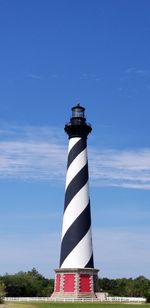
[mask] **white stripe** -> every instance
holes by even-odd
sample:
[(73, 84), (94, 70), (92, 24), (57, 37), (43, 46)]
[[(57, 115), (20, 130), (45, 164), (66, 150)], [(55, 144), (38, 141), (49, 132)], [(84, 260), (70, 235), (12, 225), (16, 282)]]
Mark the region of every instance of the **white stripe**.
[(61, 266), (61, 268), (84, 268), (89, 261), (92, 255), (92, 241), (91, 232), (91, 228), (90, 228), (86, 235), (83, 238), (78, 244), (71, 252), (64, 261)]
[(68, 154), (70, 151), (73, 147), (81, 138), (79, 137), (76, 137), (69, 139)]
[(88, 181), (74, 197), (68, 205), (64, 213), (63, 220), (62, 235), (62, 239), (71, 225), (76, 219), (83, 211), (85, 209), (89, 202), (89, 192)]
[(67, 171), (66, 180), (66, 188), (79, 171), (86, 165), (87, 161), (87, 149), (85, 148), (73, 161), (69, 167)]

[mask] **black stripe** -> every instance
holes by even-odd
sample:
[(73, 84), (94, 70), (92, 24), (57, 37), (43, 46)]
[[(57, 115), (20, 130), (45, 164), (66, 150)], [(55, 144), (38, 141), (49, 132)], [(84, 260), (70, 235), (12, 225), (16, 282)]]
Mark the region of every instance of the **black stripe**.
[(73, 147), (70, 151), (68, 155), (68, 159), (67, 168), (68, 168), (74, 159), (86, 148), (86, 140), (82, 138), (73, 146)]
[(62, 241), (61, 247), (60, 266), (60, 268), (62, 264), (71, 251), (75, 248), (82, 238), (85, 236), (89, 229), (91, 225), (91, 220), (90, 205), (90, 201), (89, 203), (82, 213), (79, 216), (73, 223), (68, 230), (65, 235)]
[(68, 186), (65, 193), (65, 197), (64, 210), (64, 212), (70, 202), (73, 198), (83, 186), (87, 183), (88, 179), (88, 165), (86, 162), (86, 164), (76, 175), (72, 180)]
[(91, 257), (87, 264), (86, 264), (85, 268), (94, 268), (94, 263), (93, 256), (93, 252), (91, 256)]

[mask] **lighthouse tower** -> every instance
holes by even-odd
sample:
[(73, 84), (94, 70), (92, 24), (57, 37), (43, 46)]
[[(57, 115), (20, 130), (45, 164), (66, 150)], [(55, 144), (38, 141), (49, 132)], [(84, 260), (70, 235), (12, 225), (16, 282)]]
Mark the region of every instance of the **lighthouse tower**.
[(94, 298), (97, 290), (97, 276), (98, 270), (94, 268), (93, 253), (91, 227), (91, 214), (90, 209), (89, 186), (88, 165), (87, 152), (87, 136), (92, 130), (91, 125), (87, 123), (84, 114), (85, 108), (79, 105), (72, 108), (72, 116), (69, 122), (65, 126), (64, 130), (68, 135), (69, 139), (68, 158), (66, 180), (65, 198), (64, 207), (62, 232), (60, 262), (60, 268), (55, 270), (55, 283), (53, 297), (60, 298), (70, 297), (77, 298), (81, 298), (85, 297)]

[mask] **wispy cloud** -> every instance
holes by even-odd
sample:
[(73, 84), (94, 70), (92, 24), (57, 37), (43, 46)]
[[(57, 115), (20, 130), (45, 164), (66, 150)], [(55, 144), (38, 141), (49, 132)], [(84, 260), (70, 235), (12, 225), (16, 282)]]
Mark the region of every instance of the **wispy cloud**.
[(25, 180), (58, 180), (64, 176), (65, 169), (66, 147), (62, 144), (63, 136), (57, 128), (53, 127), (47, 127), (45, 126), (41, 127), (21, 126), (13, 125), (6, 127), (6, 125), (3, 125), (0, 131), (0, 178), (19, 178)]
[(28, 76), (27, 77), (38, 80), (42, 80), (43, 78), (43, 76), (38, 74), (28, 74)]
[(128, 150), (116, 150), (112, 149), (110, 150), (102, 150), (101, 151), (95, 150), (91, 150), (90, 164), (91, 176), (93, 180), (93, 184), (97, 186), (105, 185), (110, 186), (115, 186), (127, 188), (150, 189), (150, 149)]
[[(60, 133), (59, 128), (49, 127), (33, 127), (29, 126), (21, 127), (14, 125), (5, 127), (4, 124), (0, 130), (0, 178), (18, 178), (24, 180), (40, 180), (51, 181), (51, 183), (56, 184), (65, 179), (67, 152), (67, 146), (64, 135)], [(97, 186), (109, 186), (142, 189), (150, 189), (150, 149), (126, 150), (89, 148), (89, 165), (91, 181), (92, 185)]]
[(140, 77), (149, 75), (149, 72), (147, 70), (143, 69), (138, 69), (134, 67), (130, 67), (126, 69), (125, 72), (126, 74), (130, 74), (139, 76)]
[(24, 141), (33, 142), (37, 142), (44, 141), (52, 143), (56, 143), (61, 144), (66, 140), (65, 135), (62, 130), (61, 131), (58, 127), (50, 126), (52, 127), (47, 126), (43, 126), (19, 125), (15, 123), (11, 124), (7, 124), (4, 122), (0, 122), (0, 142), (3, 140), (7, 140), (12, 141), (12, 140), (24, 142)]
[(62, 179), (62, 176), (64, 176), (65, 164), (65, 160), (66, 152), (64, 147), (54, 144), (50, 144), (42, 142), (27, 142), (15, 141), (11, 142), (1, 142), (0, 145), (0, 178), (12, 177), (17, 178), (28, 180), (32, 179), (39, 180), (57, 180)]
[(27, 76), (28, 78), (38, 80), (43, 80), (47, 79), (45, 80), (54, 79), (59, 79), (61, 78), (62, 80), (63, 76), (61, 75), (56, 73), (46, 74), (41, 74), (29, 73)]
[(96, 74), (88, 73), (83, 73), (80, 75), (80, 79), (82, 80), (86, 80), (97, 81), (97, 82), (102, 81), (102, 77), (100, 77)]

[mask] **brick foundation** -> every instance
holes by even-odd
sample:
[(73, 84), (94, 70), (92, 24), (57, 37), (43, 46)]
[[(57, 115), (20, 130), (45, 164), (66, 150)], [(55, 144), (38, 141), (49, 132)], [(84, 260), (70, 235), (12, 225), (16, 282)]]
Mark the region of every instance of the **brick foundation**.
[(54, 291), (52, 295), (53, 298), (87, 298), (96, 298), (96, 294), (94, 293), (98, 292), (98, 275), (97, 277), (98, 270), (92, 268), (76, 269), (68, 269), (70, 268), (64, 269), (60, 268), (55, 270), (55, 280)]

